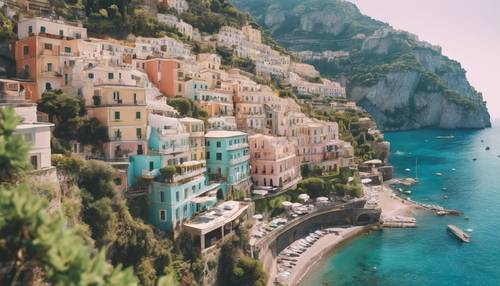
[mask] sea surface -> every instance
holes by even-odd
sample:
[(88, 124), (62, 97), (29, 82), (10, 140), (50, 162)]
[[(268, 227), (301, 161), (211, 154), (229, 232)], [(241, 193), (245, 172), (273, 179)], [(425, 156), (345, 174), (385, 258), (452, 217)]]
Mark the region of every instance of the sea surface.
[[(358, 285), (410, 286), (431, 285), (500, 285), (500, 120), (494, 123), (494, 128), (476, 131), (464, 130), (454, 131), (426, 130), (386, 133), (385, 137), (391, 144), (391, 162), (394, 166), (396, 175), (400, 177), (414, 177), (418, 165), (418, 178), (421, 182), (412, 188), (412, 198), (418, 202), (437, 204), (464, 212), (464, 216), (457, 217), (439, 217), (427, 212), (416, 214), (418, 227), (414, 229), (391, 229), (375, 232), (356, 238), (334, 253), (317, 267), (302, 284), (307, 286), (324, 285), (334, 286), (343, 285), (353, 286)], [(446, 226), (451, 223), (469, 231), (472, 237), (470, 245), (459, 242), (446, 231)], [(437, 136), (455, 136), (448, 139), (438, 139)], [(435, 176), (440, 172), (444, 176)], [(490, 150), (485, 150), (488, 145)]]

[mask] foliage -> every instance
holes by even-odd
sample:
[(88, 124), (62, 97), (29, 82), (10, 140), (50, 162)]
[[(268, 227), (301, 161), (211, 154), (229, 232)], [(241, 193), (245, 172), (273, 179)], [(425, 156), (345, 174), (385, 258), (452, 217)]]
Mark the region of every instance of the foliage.
[(315, 177), (311, 177), (301, 181), (298, 186), (305, 191), (311, 198), (315, 198), (323, 196), (329, 196), (329, 191), (323, 179)]
[(189, 9), (180, 16), (186, 22), (197, 28), (202, 32), (212, 34), (218, 32), (221, 27), (226, 25), (241, 28), (251, 18), (247, 13), (243, 13), (237, 10), (229, 1), (221, 0), (213, 0), (209, 1), (199, 0), (191, 0), (189, 3)]
[(24, 141), (21, 135), (14, 134), (16, 127), (22, 120), (15, 114), (13, 107), (6, 107), (4, 108), (0, 108), (0, 184), (11, 182), (18, 178), (31, 167), (27, 159), (28, 158), (29, 146)]
[(86, 145), (90, 145), (96, 148), (109, 141), (108, 132), (107, 128), (100, 123), (96, 118), (92, 118), (83, 120), (77, 131), (76, 135), (76, 139), (77, 139), (79, 143)]
[(141, 221), (132, 217), (126, 205), (125, 199), (116, 192), (113, 182), (114, 170), (104, 162), (96, 161), (88, 161), (80, 173), (79, 186), (82, 190), (83, 222), (89, 225), (92, 232), (92, 237), (95, 241), (97, 246), (108, 246), (110, 250), (107, 255), (113, 264), (123, 263), (127, 267), (132, 266), (141, 283), (145, 285), (154, 285), (159, 277), (167, 274), (167, 267), (172, 260), (171, 255), (171, 246), (168, 240), (156, 238), (152, 228)]
[(0, 267), (7, 272), (2, 275), (0, 282), (12, 285), (19, 283), (26, 285), (31, 284), (34, 278), (33, 269), (40, 267), (43, 271), (45, 281), (58, 285), (137, 285), (137, 281), (130, 269), (125, 270), (119, 265), (114, 268), (106, 262), (104, 251), (100, 251), (96, 254), (81, 238), (74, 229), (65, 227), (63, 218), (58, 213), (49, 215), (44, 210), (45, 204), (29, 191), (27, 185), (19, 185), (14, 187), (0, 189), (0, 241)]
[(267, 279), (267, 274), (263, 271), (261, 263), (257, 260), (251, 258), (241, 253), (238, 247), (240, 237), (235, 237), (231, 240), (226, 242), (222, 245), (218, 263), (221, 267), (218, 268), (218, 281), (220, 285), (231, 285), (254, 286), (262, 286), (266, 285)]
[(187, 116), (204, 120), (208, 118), (208, 116), (207, 112), (198, 107), (195, 102), (190, 99), (182, 97), (176, 97), (174, 98), (169, 98), (167, 103), (173, 107), (178, 111), (181, 116)]
[(14, 32), (14, 26), (15, 26), (12, 20), (7, 17), (3, 11), (3, 9), (0, 9), (0, 39), (7, 41), (15, 40), (17, 37), (15, 33)]
[(160, 172), (161, 176), (165, 178), (168, 182), (172, 182), (174, 176), (176, 172), (176, 170), (175, 166), (169, 165), (160, 169)]

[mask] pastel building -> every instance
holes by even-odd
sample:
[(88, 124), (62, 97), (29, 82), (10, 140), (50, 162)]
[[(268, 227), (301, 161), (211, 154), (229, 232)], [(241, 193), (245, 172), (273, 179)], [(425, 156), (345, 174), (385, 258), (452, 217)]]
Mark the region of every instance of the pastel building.
[(226, 194), (236, 191), (240, 191), (249, 192), (251, 184), (250, 178), (249, 153), (249, 149), (247, 139), (247, 134), (239, 131), (210, 131), (205, 134), (206, 144), (206, 150), (207, 171), (211, 180), (223, 180), (227, 185)]
[(54, 35), (62, 37), (68, 37), (78, 39), (87, 39), (87, 29), (83, 27), (82, 23), (71, 23), (59, 20), (48, 18), (35, 17), (33, 18), (25, 18), (21, 19), (18, 23), (18, 35), (19, 39), (24, 39), (34, 35), (47, 34)]
[(182, 68), (182, 62), (178, 60), (174, 59), (168, 59), (156, 58), (158, 59), (145, 60), (145, 71), (148, 76), (149, 80), (160, 90), (160, 92), (169, 97), (183, 96), (185, 95), (184, 78), (184, 74)]
[(32, 102), (36, 102), (44, 92), (56, 89), (63, 89), (71, 85), (71, 69), (74, 64), (76, 55), (78, 57), (77, 40), (45, 34), (41, 34), (28, 37), (17, 41), (14, 48), (16, 63), (16, 69), (18, 77), (31, 80), (35, 83), (33, 93), (30, 98), (25, 98)]
[(213, 116), (208, 119), (208, 129), (211, 130), (221, 130), (232, 131), (237, 130), (236, 120), (234, 116)]
[(250, 152), (251, 175), (254, 186), (277, 187), (281, 190), (294, 189), (301, 179), (300, 162), (295, 152), (296, 148), (286, 137), (276, 137), (259, 134), (248, 137)]
[(152, 154), (161, 155), (164, 162), (168, 165), (172, 165), (181, 164), (190, 160), (190, 142), (189, 140), (190, 134), (185, 128), (179, 119), (164, 116), (156, 114), (149, 114), (149, 121), (150, 130), (149, 135), (149, 146)]
[(109, 142), (104, 144), (104, 155), (106, 160), (128, 160), (129, 156), (147, 154), (147, 146), (146, 137), (148, 113), (145, 98), (145, 92), (144, 88), (135, 86), (117, 85), (96, 85), (94, 91), (92, 98), (86, 98), (86, 102), (88, 107), (88, 116), (97, 118), (108, 130)]
[(193, 118), (185, 118), (180, 119), (181, 123), (185, 129), (189, 134), (190, 155), (190, 159), (192, 160), (205, 161), (205, 136), (204, 138), (205, 133), (204, 122), (201, 120)]
[(24, 95), (23, 82), (15, 80), (0, 79), (0, 109), (9, 106), (13, 107), (17, 116), (21, 117), (22, 121), (16, 128), (15, 134), (21, 135), (26, 143), (30, 145), (27, 159), (31, 163), (33, 170), (39, 171), (51, 168), (51, 129), (54, 125), (50, 123), (46, 123), (38, 122), (37, 117), (37, 108), (35, 104), (24, 101)]

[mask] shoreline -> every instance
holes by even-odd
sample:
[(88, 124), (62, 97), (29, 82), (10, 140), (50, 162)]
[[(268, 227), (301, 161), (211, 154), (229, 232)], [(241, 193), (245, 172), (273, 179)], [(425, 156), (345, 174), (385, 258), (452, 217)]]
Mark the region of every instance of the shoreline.
[(307, 261), (301, 261), (301, 269), (298, 265), (296, 271), (299, 275), (292, 278), (289, 285), (292, 286), (297, 286), (313, 273), (314, 267), (324, 262), (326, 257), (330, 256), (333, 253), (351, 240), (369, 231), (374, 229), (374, 224), (369, 226), (358, 226), (346, 228), (344, 232), (335, 238), (333, 242), (330, 240), (328, 235), (321, 238), (329, 244), (322, 248), (311, 256), (309, 258)]
[[(351, 240), (372, 230), (383, 229), (381, 225), (370, 225), (366, 226), (353, 226), (346, 228), (339, 235), (331, 234), (326, 235), (319, 240), (300, 256), (296, 266), (293, 270), (288, 285), (293, 286), (299, 286), (310, 274), (315, 272), (313, 268), (324, 262), (326, 258)], [(397, 196), (395, 190), (389, 186), (383, 185), (377, 192), (368, 187), (365, 187), (365, 194), (368, 196), (376, 196), (379, 202), (379, 206), (382, 210), (382, 214), (381, 218), (385, 216), (414, 215), (416, 211), (426, 209), (413, 202), (406, 200)], [(275, 259), (272, 267), (267, 285), (274, 285), (274, 281), (277, 273), (277, 259)]]

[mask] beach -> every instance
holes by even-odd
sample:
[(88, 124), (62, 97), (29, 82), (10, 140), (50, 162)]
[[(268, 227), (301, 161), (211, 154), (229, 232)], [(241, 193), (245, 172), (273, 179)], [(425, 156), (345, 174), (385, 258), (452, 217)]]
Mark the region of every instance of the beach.
[[(353, 226), (344, 228), (337, 234), (329, 233), (321, 237), (309, 247), (299, 256), (293, 258), (297, 259), (296, 264), (290, 271), (289, 281), (289, 285), (299, 285), (310, 272), (320, 263), (334, 251), (340, 247), (346, 242), (353, 238), (370, 230), (374, 229), (374, 226)], [(416, 210), (421, 209), (418, 205), (398, 197), (394, 194), (394, 190), (388, 186), (382, 187), (365, 187), (366, 197), (376, 198), (378, 205), (382, 210), (382, 216), (390, 217), (393, 216), (411, 216)], [(273, 285), (277, 274), (277, 258), (273, 264), (273, 268), (268, 270), (270, 275), (267, 286)]]

